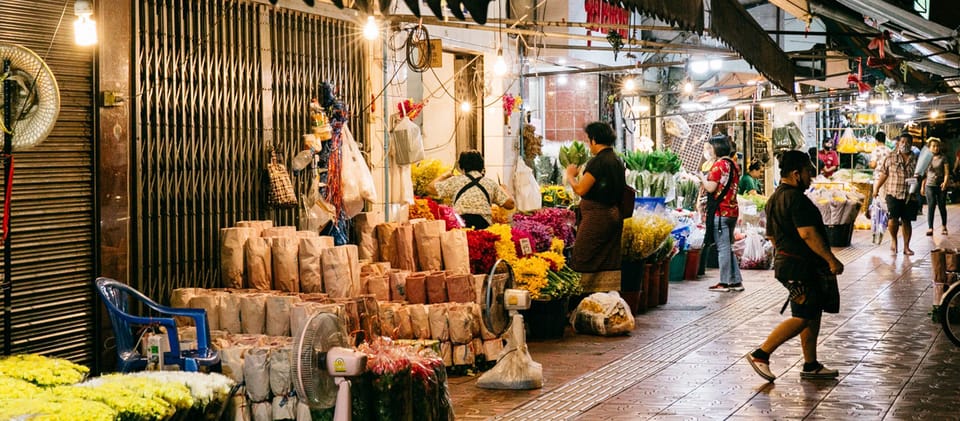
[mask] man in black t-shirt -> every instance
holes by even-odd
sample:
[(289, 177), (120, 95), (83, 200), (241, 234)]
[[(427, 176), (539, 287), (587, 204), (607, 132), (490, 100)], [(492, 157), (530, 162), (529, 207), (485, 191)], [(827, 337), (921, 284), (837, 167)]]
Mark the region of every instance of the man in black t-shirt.
[(792, 316), (778, 325), (759, 348), (746, 355), (746, 359), (760, 376), (771, 382), (776, 378), (769, 366), (769, 357), (779, 346), (795, 336), (800, 336), (804, 362), (801, 378), (810, 379), (834, 378), (838, 376), (838, 370), (827, 368), (817, 361), (817, 340), (823, 311), (836, 312), (839, 301), (838, 293), (826, 292), (837, 290), (823, 287), (828, 279), (835, 285), (835, 276), (843, 272), (843, 265), (832, 252), (828, 244), (826, 229), (820, 213), (815, 205), (804, 193), (816, 171), (808, 155), (800, 151), (787, 151), (780, 158), (781, 183), (768, 200), (766, 208), (767, 220), (767, 235), (778, 249), (775, 261), (775, 276), (790, 292), (789, 300)]

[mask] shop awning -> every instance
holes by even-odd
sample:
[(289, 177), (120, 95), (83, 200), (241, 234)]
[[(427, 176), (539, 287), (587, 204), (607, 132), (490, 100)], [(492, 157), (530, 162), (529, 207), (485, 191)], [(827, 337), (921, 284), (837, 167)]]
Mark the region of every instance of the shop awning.
[(809, 5), (807, 0), (770, 0), (770, 2), (796, 18), (805, 22), (809, 25), (813, 17), (810, 11)]
[(703, 0), (603, 0), (608, 3), (623, 7), (638, 13), (655, 17), (679, 28), (702, 34), (704, 29), (704, 7)]
[(714, 36), (734, 49), (750, 64), (754, 67), (772, 83), (788, 94), (795, 97), (795, 91), (794, 87), (795, 77), (794, 65), (783, 51), (737, 0), (711, 0), (711, 10), (710, 31)]

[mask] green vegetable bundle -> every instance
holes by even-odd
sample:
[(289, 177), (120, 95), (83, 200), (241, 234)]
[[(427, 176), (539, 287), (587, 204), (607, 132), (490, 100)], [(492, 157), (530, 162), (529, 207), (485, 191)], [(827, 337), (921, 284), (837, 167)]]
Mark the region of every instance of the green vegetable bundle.
[(631, 151), (625, 152), (622, 156), (626, 168), (635, 171), (648, 171), (652, 173), (663, 173), (676, 174), (681, 168), (682, 162), (679, 156), (671, 150), (657, 150), (650, 152)]
[(565, 146), (561, 146), (559, 156), (560, 165), (565, 168), (571, 164), (579, 166), (583, 165), (588, 161), (590, 153), (588, 149), (584, 143), (575, 140), (569, 147)]

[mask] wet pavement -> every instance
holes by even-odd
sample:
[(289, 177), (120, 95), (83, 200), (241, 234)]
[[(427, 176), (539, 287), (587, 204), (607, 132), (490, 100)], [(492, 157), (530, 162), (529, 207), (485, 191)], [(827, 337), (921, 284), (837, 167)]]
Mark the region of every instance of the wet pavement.
[[(841, 313), (824, 315), (820, 334), (819, 361), (841, 372), (837, 380), (800, 380), (802, 360), (798, 338), (787, 342), (771, 356), (771, 368), (778, 377), (775, 383), (768, 383), (754, 372), (742, 356), (756, 348), (785, 316), (778, 313), (787, 294), (769, 271), (742, 271), (746, 292), (707, 292), (707, 288), (719, 279), (715, 268), (698, 280), (670, 283), (670, 302), (636, 317), (637, 327), (629, 336), (609, 338), (574, 334), (569, 328), (563, 339), (529, 343), (532, 356), (544, 366), (544, 388), (531, 391), (502, 391), (477, 389), (474, 376), (451, 377), (449, 383), (458, 419), (561, 420), (827, 419), (905, 419), (960, 420), (960, 348), (954, 347), (929, 316), (934, 296), (929, 251), (937, 247), (960, 247), (960, 235), (925, 237), (925, 216), (915, 224), (912, 246), (915, 256), (892, 255), (888, 235), (880, 245), (872, 244), (870, 231), (855, 231), (851, 247), (833, 249), (847, 267), (839, 279), (841, 291)], [(960, 233), (960, 223), (949, 224), (950, 232)], [(949, 206), (948, 214), (960, 212), (960, 206)]]

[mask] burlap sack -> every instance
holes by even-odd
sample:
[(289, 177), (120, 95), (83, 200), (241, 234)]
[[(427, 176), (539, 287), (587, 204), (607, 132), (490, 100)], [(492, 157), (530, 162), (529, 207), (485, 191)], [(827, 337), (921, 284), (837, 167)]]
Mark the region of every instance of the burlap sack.
[(244, 250), (248, 281), (248, 285), (252, 288), (260, 290), (272, 290), (272, 256), (271, 245), (272, 241), (262, 237), (250, 237), (247, 241)]
[(359, 255), (358, 246), (351, 244), (346, 244), (348, 245), (338, 246), (344, 248), (347, 252), (349, 269), (351, 277), (351, 282), (352, 296), (359, 295), (361, 290)]
[(405, 307), (409, 311), (413, 337), (415, 339), (423, 339), (421, 340), (431, 339), (431, 334), (428, 313), (428, 307), (422, 304), (412, 304)]
[(244, 380), (243, 374), (244, 354), (251, 348), (244, 346), (234, 345), (226, 348), (220, 348), (221, 363), (222, 367), (221, 369), (222, 373), (238, 383), (242, 383)]
[(374, 295), (378, 301), (391, 301), (390, 290), (391, 292), (389, 277), (386, 275), (377, 275), (367, 277), (367, 289), (368, 293)]
[(253, 237), (260, 237), (264, 229), (273, 227), (273, 220), (251, 220), (249, 221), (240, 221), (236, 223), (236, 227), (244, 227), (253, 229), (252, 234)]
[(474, 337), (469, 345), (474, 353), (475, 356), (478, 362), (481, 361), (485, 361), (484, 357), (483, 359), (484, 354), (483, 341), (478, 337)]
[(413, 334), (413, 330), (409, 308), (404, 305), (397, 308), (394, 314), (395, 321), (395, 325), (397, 329), (399, 339), (414, 339)]
[(264, 228), (260, 235), (263, 237), (296, 237), (297, 228), (294, 226), (276, 226), (272, 227)]
[(955, 249), (948, 249), (944, 251), (945, 263), (945, 267), (946, 271), (951, 272), (955, 272), (960, 271), (960, 253)]
[[(177, 288), (172, 291), (170, 299), (171, 307), (178, 308), (190, 308), (189, 302), (192, 297), (199, 294), (202, 290), (198, 288)], [(183, 316), (176, 316), (175, 319), (178, 326), (190, 326), (194, 324), (194, 319)]]
[(492, 339), (490, 340), (484, 340), (483, 342), (484, 354), (487, 361), (495, 361), (499, 359), (501, 352), (503, 348), (503, 343), (501, 339)]
[(400, 224), (393, 222), (386, 223), (378, 224), (375, 230), (378, 244), (379, 254), (379, 260), (384, 261), (395, 262), (396, 256), (396, 231)]
[(292, 348), (282, 347), (273, 349), (270, 354), (270, 388), (274, 396), (281, 397), (288, 395), (292, 389), (291, 370), (293, 364)]
[(332, 298), (347, 298), (356, 294), (353, 290), (352, 277), (350, 270), (349, 255), (346, 248), (340, 246), (336, 247), (328, 248), (322, 250), (322, 260), (323, 276), (325, 292)]
[(391, 299), (395, 301), (400, 301), (407, 300), (406, 295), (406, 279), (410, 272), (396, 269), (391, 269), (388, 274), (391, 291)]
[(220, 296), (219, 321), (219, 329), (235, 334), (243, 333), (241, 319), (240, 306), (241, 296), (236, 294), (225, 294)]
[(319, 233), (314, 231), (297, 230), (296, 235), (299, 238), (314, 238), (319, 237)]
[(251, 402), (250, 404), (252, 416), (252, 421), (274, 421), (272, 410), (272, 402), (269, 400), (262, 402)]
[(275, 237), (271, 248), (272, 252), (273, 278), (273, 285), (275, 289), (285, 292), (291, 292), (296, 293), (300, 290), (298, 257), (299, 239), (293, 233), (293, 235), (282, 237)]
[(297, 396), (274, 396), (272, 403), (272, 420), (291, 420), (296, 419), (297, 414), (298, 402)]
[(441, 246), (441, 236), (446, 230), (446, 225), (444, 221), (440, 220), (420, 222), (413, 226), (414, 234), (414, 238), (420, 270), (427, 271), (443, 270), (443, 264)]
[(476, 292), (474, 286), (474, 280), (472, 275), (466, 274), (448, 274), (445, 278), (447, 295), (450, 302), (467, 303), (476, 302)]
[(454, 365), (473, 365), (475, 362), (475, 357), (472, 350), (471, 346), (464, 344), (454, 344), (452, 350), (453, 354), (452, 361)]
[(220, 296), (207, 290), (206, 292), (195, 296), (190, 299), (189, 308), (196, 308), (206, 310), (207, 325), (208, 323), (209, 330), (220, 330), (219, 318), (220, 300)]
[(263, 294), (244, 294), (240, 296), (240, 311), (242, 332), (248, 334), (263, 334), (265, 331), (266, 309), (266, 300), (267, 296)]
[(403, 270), (417, 270), (416, 258), (414, 244), (413, 226), (408, 224), (398, 226), (395, 234), (396, 246), (395, 260), (391, 260), (391, 266)]
[(314, 315), (320, 312), (324, 305), (316, 302), (305, 302), (301, 301), (292, 305), (290, 312), (291, 335), (296, 338), (302, 331), (308, 320)]
[(369, 212), (363, 212), (353, 218), (355, 234), (358, 241), (360, 259), (367, 259), (375, 261), (379, 260), (378, 245), (376, 237), (376, 226), (383, 222), (381, 215)]
[(487, 275), (485, 274), (474, 274), (476, 275), (471, 275), (473, 280), (473, 285), (476, 297), (476, 302), (480, 303), (484, 303), (486, 291), (484, 289), (485, 285), (484, 285)]
[(393, 339), (399, 339), (399, 330), (396, 324), (396, 319), (395, 314), (400, 305), (396, 303), (386, 303), (380, 307), (380, 311), (381, 329), (383, 334)]
[(223, 287), (228, 288), (245, 288), (246, 283), (244, 257), (244, 247), (247, 239), (251, 237), (256, 230), (244, 227), (232, 227), (230, 228), (222, 228), (220, 234), (220, 252), (221, 282)]
[(300, 238), (298, 252), (300, 291), (306, 293), (319, 293), (323, 292), (323, 287), (321, 261), (322, 248), (320, 247), (321, 241), (319, 236)]
[(450, 274), (470, 274), (469, 250), (465, 230), (455, 229), (456, 230), (447, 231), (441, 234), (441, 245), (444, 268)]
[(473, 315), (469, 306), (457, 304), (448, 307), (447, 320), (449, 332), (449, 340), (455, 344), (467, 344), (473, 339), (472, 328), (473, 320)]
[(266, 334), (270, 336), (291, 336), (290, 323), (290, 313), (291, 309), (295, 303), (299, 302), (299, 297), (286, 295), (271, 295), (266, 298)]
[(255, 348), (248, 351), (244, 358), (244, 377), (246, 390), (248, 399), (252, 402), (260, 402), (268, 400), (270, 396), (270, 362), (269, 357), (270, 353), (270, 349), (266, 348)]
[(446, 274), (442, 271), (437, 271), (426, 274), (425, 281), (428, 303), (432, 304), (437, 303), (443, 303), (448, 301), (448, 297), (446, 287)]
[(448, 309), (446, 304), (430, 304), (428, 312), (428, 316), (432, 340), (433, 339), (440, 341), (449, 341), (449, 330), (447, 318), (448, 314)]
[(407, 301), (413, 304), (427, 304), (426, 275), (420, 271), (415, 273), (410, 273), (405, 279), (405, 296)]
[(365, 336), (369, 342), (374, 338), (381, 336), (383, 334), (380, 307), (378, 302), (374, 296), (369, 294), (365, 294), (356, 298), (357, 306), (359, 314), (361, 329), (365, 332)]
[(440, 348), (441, 352), (440, 353), (446, 367), (450, 367), (453, 366), (453, 360), (452, 356), (453, 352), (453, 347), (452, 343), (448, 341), (440, 342)]
[(938, 248), (931, 251), (931, 262), (934, 280), (934, 283), (944, 283), (946, 279), (946, 267), (945, 250)]
[(483, 323), (482, 318), (482, 313), (481, 306), (476, 303), (470, 303), (466, 304), (470, 309), (472, 316), (471, 335), (475, 338), (481, 338), (481, 327)]

